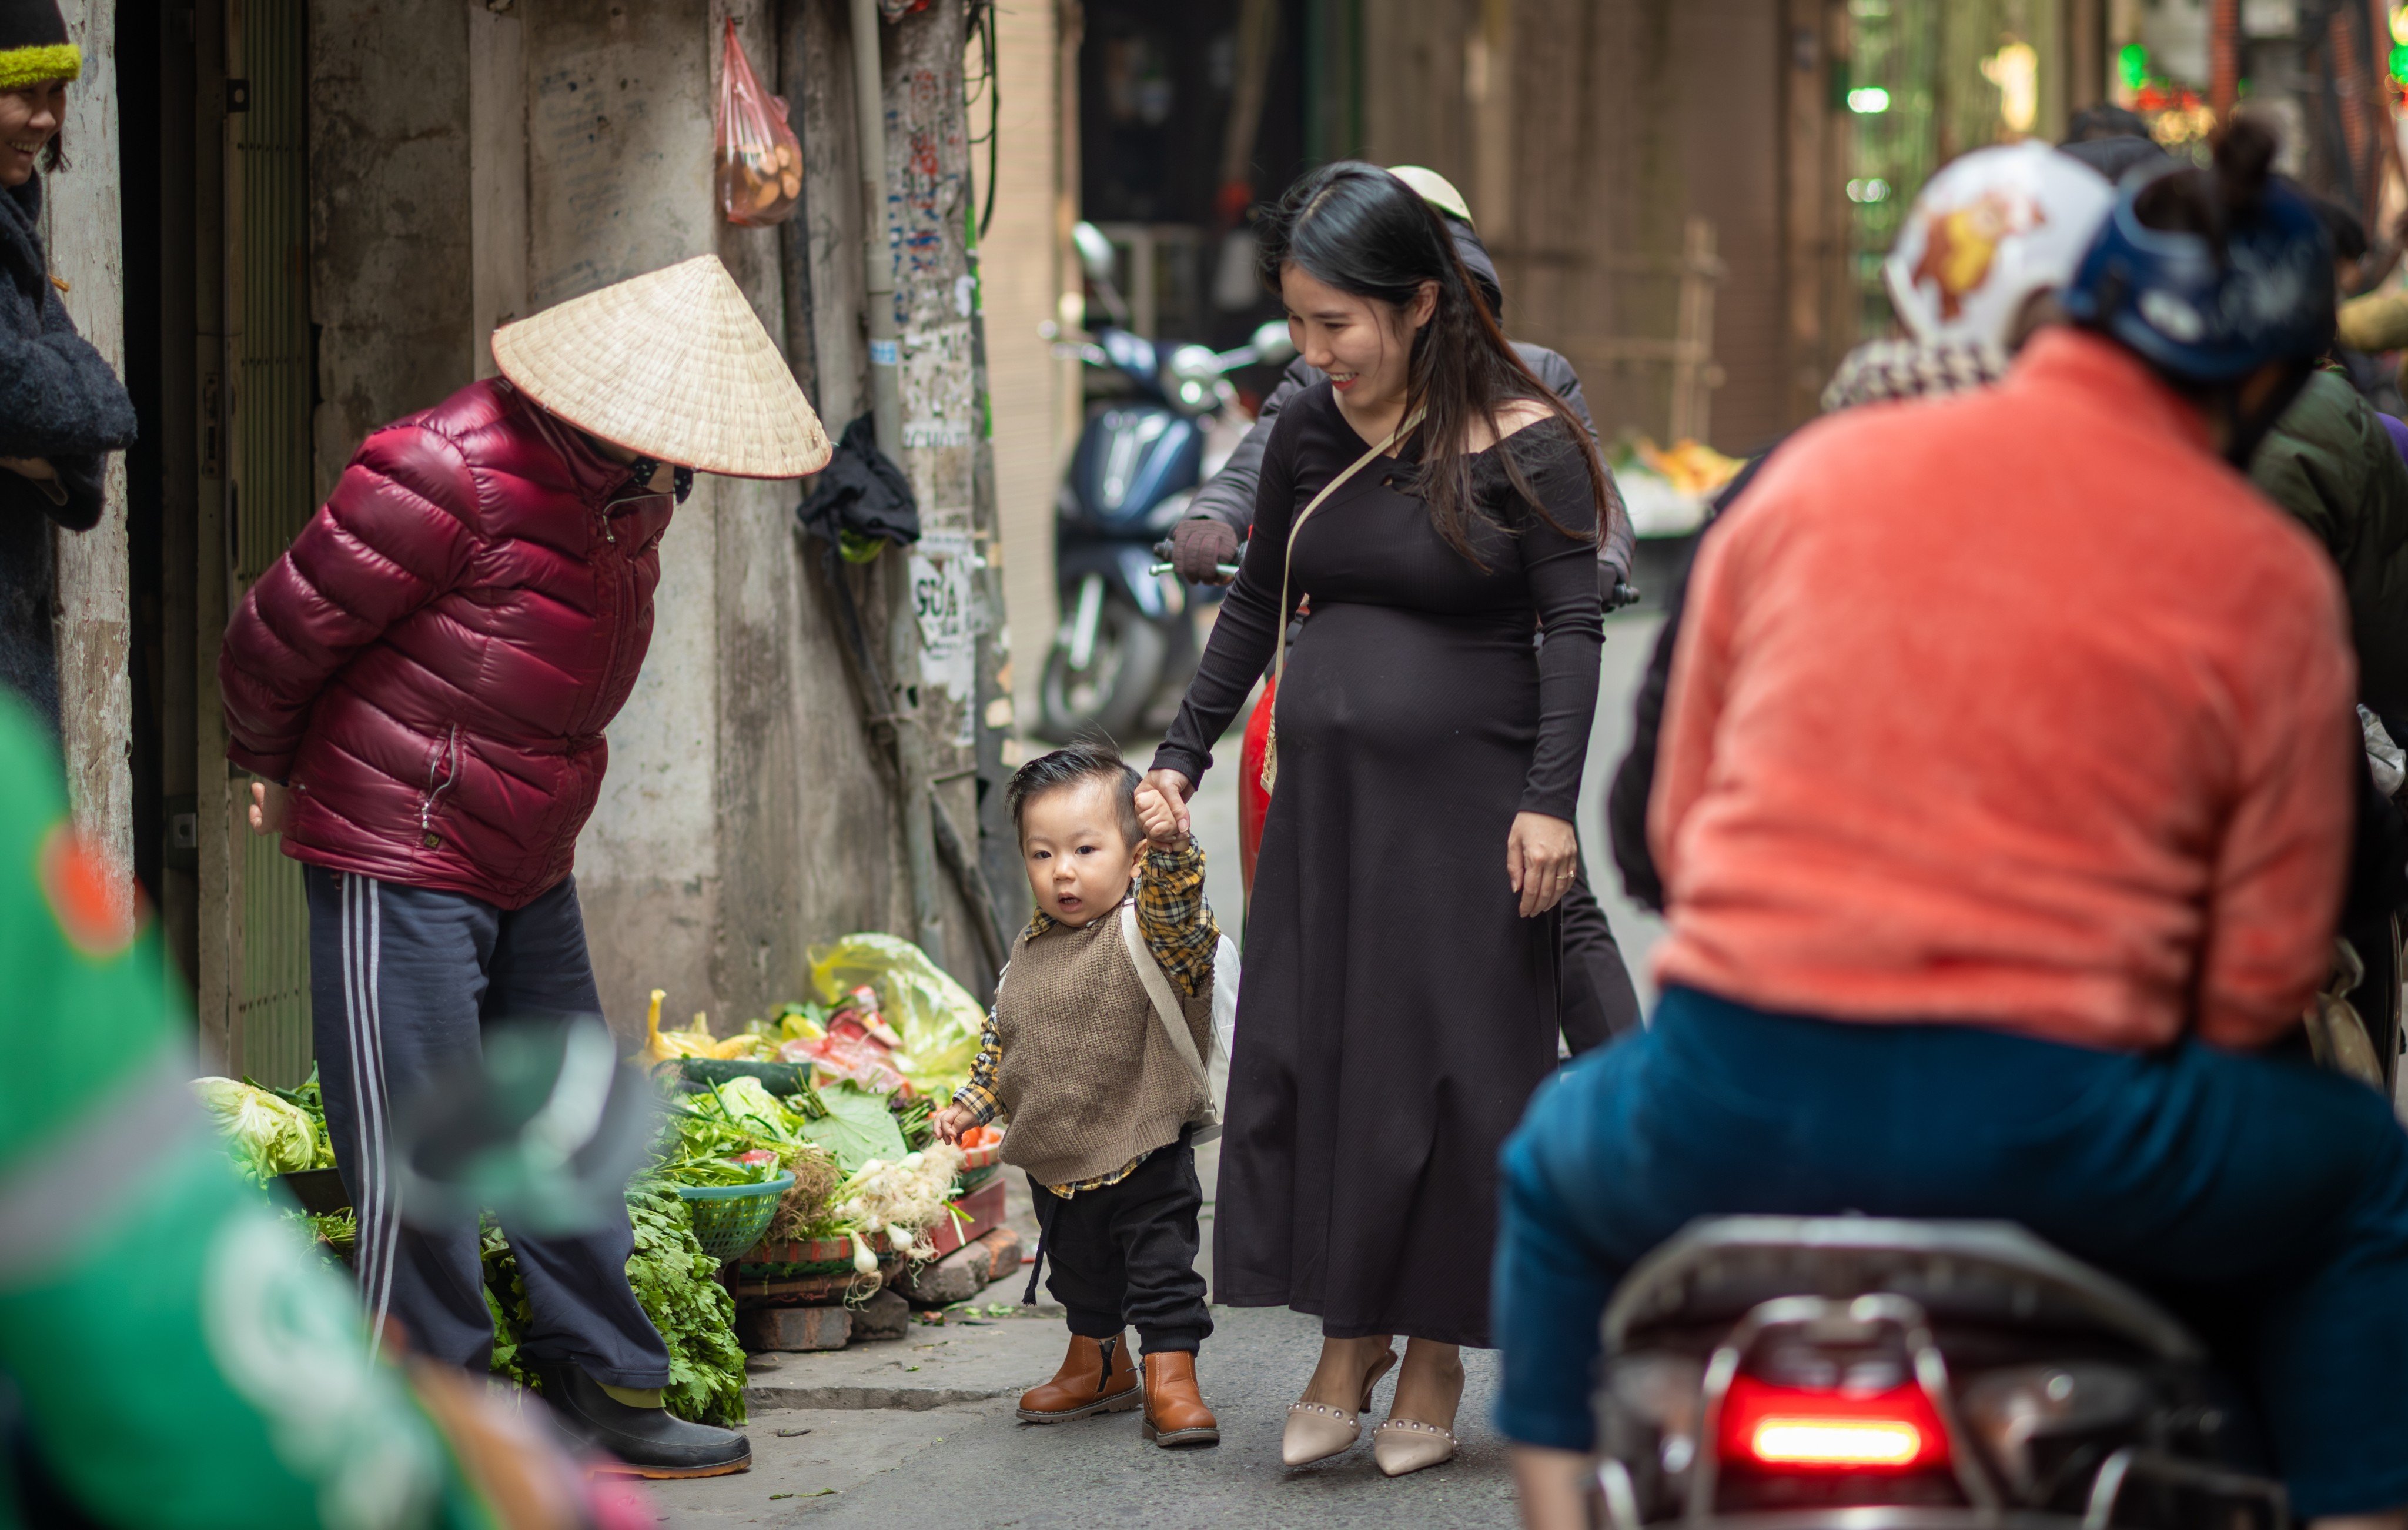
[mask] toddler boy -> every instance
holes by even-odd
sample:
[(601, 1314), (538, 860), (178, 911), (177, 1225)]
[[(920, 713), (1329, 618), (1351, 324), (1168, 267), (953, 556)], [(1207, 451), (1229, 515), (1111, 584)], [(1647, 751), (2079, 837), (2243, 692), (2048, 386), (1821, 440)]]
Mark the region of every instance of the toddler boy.
[[(946, 1141), (999, 1115), (1010, 1119), (1003, 1161), (1027, 1172), (1041, 1232), (1039, 1260), (1052, 1259), (1051, 1290), (1066, 1307), (1071, 1344), (1056, 1377), (1021, 1398), (1020, 1420), (1043, 1424), (1143, 1406), (1143, 1436), (1165, 1449), (1218, 1444), (1217, 1422), (1197, 1391), (1194, 1356), (1211, 1330), (1204, 1279), (1195, 1271), (1201, 1200), (1191, 1137), (1211, 1108), (1207, 1086), (1190, 1061), (1209, 1055), (1216, 924), (1202, 897), (1204, 859), (1167, 801), (1110, 747), (1073, 746), (1028, 761), (1007, 789), (1038, 913), (1016, 941), (970, 1077), (935, 1123)], [(1150, 996), (1140, 956), (1166, 976), (1194, 1047), (1181, 1049)], [(1125, 1326), (1136, 1325), (1143, 1351), (1142, 1386), (1125, 1350)]]

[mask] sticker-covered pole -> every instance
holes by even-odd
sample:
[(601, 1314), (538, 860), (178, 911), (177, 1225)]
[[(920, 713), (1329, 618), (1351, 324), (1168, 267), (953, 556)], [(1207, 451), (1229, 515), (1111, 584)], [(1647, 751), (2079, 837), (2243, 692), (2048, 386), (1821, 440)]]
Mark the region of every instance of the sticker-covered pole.
[(858, 152), (863, 193), (870, 385), (878, 445), (890, 459), (900, 462), (903, 428), (895, 277), (896, 254), (886, 184), (886, 116), (881, 48), (881, 19), (877, 0), (851, 0), (851, 26), (855, 81)]

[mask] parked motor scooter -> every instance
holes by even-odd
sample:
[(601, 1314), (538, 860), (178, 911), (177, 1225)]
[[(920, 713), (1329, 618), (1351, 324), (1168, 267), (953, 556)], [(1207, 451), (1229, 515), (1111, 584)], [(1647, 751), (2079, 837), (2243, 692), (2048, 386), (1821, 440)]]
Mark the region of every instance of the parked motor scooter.
[(1154, 571), (1155, 543), (1183, 518), (1195, 492), (1233, 449), (1247, 424), (1226, 375), (1250, 365), (1284, 363), (1295, 352), (1283, 323), (1265, 324), (1245, 346), (1223, 353), (1197, 344), (1160, 345), (1128, 330), (1127, 311), (1112, 281), (1112, 246), (1093, 224), (1081, 223), (1074, 233), (1083, 266), (1108, 317), (1088, 338), (1055, 348), (1121, 380), (1130, 395), (1092, 407), (1057, 495), (1056, 557), (1062, 616), (1040, 684), (1040, 731), (1060, 742), (1092, 732), (1125, 739), (1139, 726), (1156, 696), (1185, 684), (1200, 657), (1189, 607), (1194, 599), (1218, 599), (1218, 591), (1190, 590), (1173, 576)]
[(1619, 1288), (1604, 1318), (1606, 1362), (1597, 1400), (1601, 1458), (1594, 1516), (1612, 1530), (1671, 1523), (1787, 1530), (2281, 1530), (2290, 1523), (2285, 1492), (2258, 1462), (2251, 1418), (2210, 1365), (2200, 1342), (2150, 1299), (2009, 1223), (1849, 1218), (1740, 1217), (1698, 1221), (1642, 1261)]

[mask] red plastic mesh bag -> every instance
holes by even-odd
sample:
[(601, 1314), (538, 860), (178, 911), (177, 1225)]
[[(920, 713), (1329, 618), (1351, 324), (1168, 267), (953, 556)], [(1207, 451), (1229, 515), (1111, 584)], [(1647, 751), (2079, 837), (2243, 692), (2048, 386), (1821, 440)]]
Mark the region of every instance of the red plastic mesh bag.
[(715, 117), (715, 172), (721, 209), (731, 224), (763, 227), (784, 221), (796, 212), (802, 186), (802, 163), (798, 139), (788, 123), (786, 103), (764, 90), (741, 46), (731, 16), (724, 25), (721, 91)]

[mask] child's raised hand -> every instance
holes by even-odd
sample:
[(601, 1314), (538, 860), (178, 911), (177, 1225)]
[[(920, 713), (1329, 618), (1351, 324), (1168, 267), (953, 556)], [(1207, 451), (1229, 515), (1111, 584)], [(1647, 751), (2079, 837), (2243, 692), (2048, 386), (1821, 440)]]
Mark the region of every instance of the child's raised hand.
[(974, 1111), (968, 1105), (954, 1103), (935, 1113), (931, 1119), (931, 1123), (940, 1140), (949, 1145), (957, 1144), (963, 1133), (974, 1128), (978, 1124)]
[(1135, 806), (1150, 844), (1163, 848), (1174, 848), (1183, 843), (1186, 836), (1182, 827), (1176, 807), (1156, 788), (1149, 785), (1140, 785), (1135, 794)]

